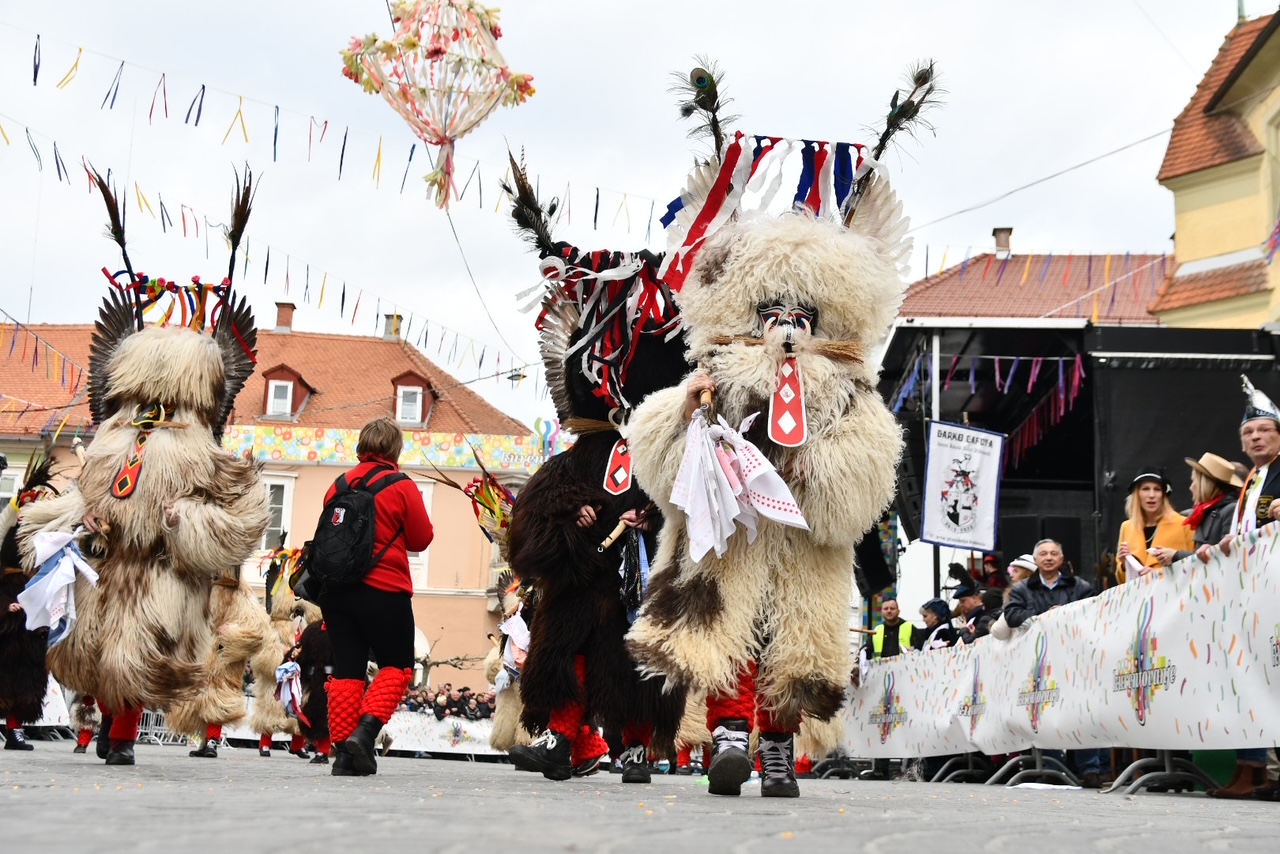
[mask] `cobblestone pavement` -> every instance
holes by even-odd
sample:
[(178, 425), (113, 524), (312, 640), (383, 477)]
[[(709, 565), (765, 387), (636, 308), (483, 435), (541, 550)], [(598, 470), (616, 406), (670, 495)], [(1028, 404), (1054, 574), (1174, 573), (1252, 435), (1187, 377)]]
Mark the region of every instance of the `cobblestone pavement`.
[(264, 759), (251, 749), (224, 749), (216, 760), (188, 758), (186, 747), (140, 747), (135, 768), (108, 768), (92, 755), (73, 755), (69, 742), (39, 742), (34, 753), (0, 752), (0, 850), (7, 854), (70, 852), (310, 852), (421, 851), (429, 854), (560, 851), (638, 852), (919, 851), (1144, 851), (1148, 854), (1209, 850), (1274, 851), (1280, 804), (1213, 801), (1201, 795), (1103, 795), (1093, 791), (1005, 789), (987, 786), (804, 779), (801, 800), (763, 800), (753, 782), (739, 799), (710, 796), (700, 778), (656, 776), (651, 785), (623, 785), (616, 774), (555, 783), (497, 762), (384, 758), (374, 778), (337, 778), (280, 750)]

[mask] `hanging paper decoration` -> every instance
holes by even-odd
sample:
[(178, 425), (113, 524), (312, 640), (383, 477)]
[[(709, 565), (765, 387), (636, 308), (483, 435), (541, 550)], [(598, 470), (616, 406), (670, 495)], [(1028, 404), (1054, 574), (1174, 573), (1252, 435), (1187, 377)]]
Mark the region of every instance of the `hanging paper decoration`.
[(389, 40), (372, 35), (353, 39), (349, 48), (343, 52), (344, 75), (362, 86), (367, 93), (382, 95), (424, 142), (441, 148), (436, 170), (426, 176), (440, 207), (447, 207), (454, 189), (454, 143), (486, 120), (499, 105), (516, 106), (534, 94), (531, 75), (512, 73), (495, 44), (501, 33), (497, 12), (470, 0), (404, 0), (394, 6), (392, 15), (396, 30)]

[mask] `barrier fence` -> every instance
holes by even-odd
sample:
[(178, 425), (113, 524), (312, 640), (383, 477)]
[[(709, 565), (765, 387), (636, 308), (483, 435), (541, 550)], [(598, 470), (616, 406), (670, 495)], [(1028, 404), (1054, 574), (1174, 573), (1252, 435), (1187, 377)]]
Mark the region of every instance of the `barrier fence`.
[(872, 662), (844, 711), (845, 748), (852, 756), (881, 758), (931, 756), (974, 752), (1001, 754), (1037, 747), (1059, 749), (1119, 746), (1148, 749), (1218, 749), (1280, 745), (1280, 556), (1274, 524), (1244, 537), (1228, 557), (1215, 550), (1207, 566), (1193, 556), (1160, 573), (1129, 581), (1094, 598), (1058, 608), (1027, 623), (1005, 642), (990, 636), (970, 644)]

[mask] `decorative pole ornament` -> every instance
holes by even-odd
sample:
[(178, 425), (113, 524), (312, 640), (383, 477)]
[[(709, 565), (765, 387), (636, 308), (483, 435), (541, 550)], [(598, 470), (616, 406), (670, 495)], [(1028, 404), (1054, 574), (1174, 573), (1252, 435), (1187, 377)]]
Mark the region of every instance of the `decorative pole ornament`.
[(425, 178), (434, 189), (437, 204), (445, 209), (456, 188), (454, 178), (454, 142), (479, 126), (499, 105), (514, 107), (534, 94), (531, 75), (512, 73), (495, 43), (501, 35), (497, 9), (490, 9), (470, 0), (403, 0), (393, 7), (392, 15), (396, 30), (389, 40), (373, 34), (353, 40), (343, 53), (344, 75), (362, 86), (369, 94), (381, 94), (424, 142), (441, 148), (436, 169)]

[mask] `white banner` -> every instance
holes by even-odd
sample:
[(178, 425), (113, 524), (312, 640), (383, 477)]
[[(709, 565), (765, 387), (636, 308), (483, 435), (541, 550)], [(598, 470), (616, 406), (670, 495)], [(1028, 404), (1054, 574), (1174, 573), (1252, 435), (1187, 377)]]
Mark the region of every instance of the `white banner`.
[[(436, 753), (451, 753), (475, 755), (506, 755), (490, 747), (489, 740), (492, 729), (492, 720), (472, 720), (448, 717), (438, 721), (433, 714), (397, 711), (383, 729), (392, 739), (391, 750)], [(253, 698), (247, 698), (247, 715), (235, 724), (224, 727), (224, 738), (256, 741), (260, 735), (249, 728), (248, 722), (252, 715)], [(274, 740), (287, 742), (291, 737), (286, 734), (274, 734)]]
[(990, 552), (995, 549), (999, 496), (1005, 435), (944, 422), (932, 421), (929, 425), (921, 539), (930, 544)]
[(64, 697), (62, 689), (50, 673), (49, 676), (40, 719), (35, 722), (28, 722), (28, 726), (39, 727), (70, 727), (70, 720), (67, 702)]
[(899, 656), (872, 663), (843, 712), (848, 752), (857, 757), (912, 757), (980, 751), (990, 755), (1037, 747), (1062, 749), (1117, 746), (1152, 749), (1221, 749), (1280, 745), (1280, 548), (1276, 548), (1276, 524), (1246, 537), (1228, 558), (1216, 550), (1207, 566), (1193, 556), (1160, 573), (1132, 580), (1091, 599), (1061, 607), (1028, 622), (1005, 642), (989, 636), (970, 645)]

